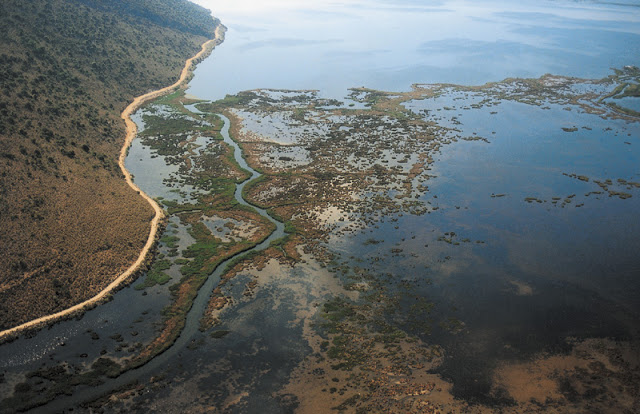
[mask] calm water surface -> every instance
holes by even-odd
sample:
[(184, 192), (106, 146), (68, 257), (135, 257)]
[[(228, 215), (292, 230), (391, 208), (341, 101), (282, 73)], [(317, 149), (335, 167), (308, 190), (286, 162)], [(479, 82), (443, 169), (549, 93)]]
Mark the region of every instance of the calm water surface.
[(239, 91), (257, 88), (318, 89), (326, 96), (342, 98), (347, 88), (364, 86), (374, 89), (395, 91), (408, 90), (413, 83), (450, 83), (476, 85), (511, 77), (537, 77), (547, 73), (598, 79), (608, 75), (611, 67), (640, 64), (640, 11), (634, 2), (556, 1), (461, 1), (363, 0), (326, 2), (284, 0), (269, 2), (246, 0), (223, 2), (215, 0), (195, 0), (209, 9), (229, 28), (225, 41), (210, 58), (197, 67), (190, 92), (207, 99), (217, 99)]

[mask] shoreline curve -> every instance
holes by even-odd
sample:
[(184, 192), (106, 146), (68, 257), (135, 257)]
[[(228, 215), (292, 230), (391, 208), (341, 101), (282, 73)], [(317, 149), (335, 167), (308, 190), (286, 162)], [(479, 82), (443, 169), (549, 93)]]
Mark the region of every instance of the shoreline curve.
[(123, 111), (120, 116), (125, 121), (126, 131), (125, 141), (119, 153), (118, 164), (128, 185), (149, 203), (154, 210), (154, 216), (150, 223), (151, 227), (148, 238), (137, 259), (132, 265), (96, 295), (82, 302), (58, 312), (37, 318), (14, 327), (0, 332), (0, 344), (17, 336), (25, 331), (32, 329), (38, 329), (65, 318), (81, 313), (98, 304), (119, 288), (139, 270), (146, 260), (149, 253), (155, 242), (160, 222), (164, 217), (163, 209), (148, 195), (139, 188), (133, 181), (130, 173), (125, 166), (125, 161), (129, 147), (137, 134), (137, 127), (130, 117), (145, 103), (175, 90), (182, 86), (188, 79), (197, 63), (203, 58), (208, 56), (216, 46), (223, 42), (226, 27), (219, 22), (215, 30), (215, 37), (203, 43), (199, 52), (191, 58), (187, 59), (178, 79), (174, 84), (136, 97)]

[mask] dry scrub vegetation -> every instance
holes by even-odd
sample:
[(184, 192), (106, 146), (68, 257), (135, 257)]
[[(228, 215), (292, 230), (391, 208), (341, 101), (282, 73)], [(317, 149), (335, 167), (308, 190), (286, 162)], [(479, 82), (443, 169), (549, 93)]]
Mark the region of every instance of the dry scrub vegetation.
[(205, 39), (212, 38), (216, 23), (207, 11), (184, 0), (136, 1), (46, 0), (29, 1), (7, 0), (0, 4), (0, 212), (0, 328), (6, 328), (67, 307), (93, 296), (133, 262), (146, 240), (153, 211), (149, 205), (127, 186), (117, 165), (117, 157), (124, 138), (124, 126), (118, 115), (134, 97), (175, 82), (186, 59), (198, 51)]

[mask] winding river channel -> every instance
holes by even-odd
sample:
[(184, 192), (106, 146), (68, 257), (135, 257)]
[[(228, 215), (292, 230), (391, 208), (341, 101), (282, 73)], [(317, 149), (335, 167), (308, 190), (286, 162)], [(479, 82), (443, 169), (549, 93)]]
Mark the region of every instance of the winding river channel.
[[(268, 238), (251, 249), (232, 257), (220, 263), (201, 288), (187, 316), (185, 327), (175, 343), (168, 349), (143, 366), (126, 372), (114, 379), (108, 380), (100, 386), (79, 388), (73, 395), (58, 399), (33, 411), (44, 413), (57, 412), (97, 398), (127, 384), (138, 382), (158, 374), (173, 361), (180, 357), (185, 348), (203, 338), (206, 334), (199, 331), (199, 321), (205, 311), (211, 293), (217, 286), (230, 261), (239, 256), (266, 249), (271, 242), (284, 236), (284, 224), (270, 217), (265, 210), (252, 206), (244, 200), (242, 194), (244, 186), (262, 175), (247, 164), (237, 143), (229, 137), (230, 120), (219, 114), (224, 123), (221, 133), (225, 142), (233, 148), (235, 159), (240, 166), (251, 173), (251, 177), (236, 186), (235, 198), (242, 205), (249, 206), (276, 225), (276, 230), (272, 232)], [(76, 353), (84, 346), (83, 341), (74, 341), (73, 335), (82, 336), (85, 332), (82, 328), (88, 325), (82, 321), (100, 320), (106, 310), (101, 307), (89, 312), (79, 321), (65, 321), (55, 326), (48, 331), (42, 331), (41, 339), (31, 338), (30, 349), (43, 349), (42, 358), (49, 350), (73, 347), (78, 342)], [(117, 310), (130, 306), (137, 307), (130, 302), (135, 290), (128, 287), (110, 303), (104, 306), (111, 308), (114, 303)], [(16, 361), (24, 357), (24, 337), (12, 344)], [(31, 359), (38, 359), (36, 355), (32, 355)], [(68, 326), (76, 325), (73, 329)]]

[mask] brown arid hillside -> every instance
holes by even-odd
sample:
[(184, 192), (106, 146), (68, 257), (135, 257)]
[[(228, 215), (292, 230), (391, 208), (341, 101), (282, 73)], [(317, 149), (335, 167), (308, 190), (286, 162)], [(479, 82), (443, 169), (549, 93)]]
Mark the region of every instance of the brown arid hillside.
[(126, 184), (116, 162), (126, 133), (120, 113), (134, 97), (175, 82), (187, 58), (199, 51), (202, 43), (212, 37), (217, 24), (208, 11), (184, 0), (1, 0), (0, 8), (0, 328), (4, 329), (65, 308), (93, 296), (135, 261), (149, 234), (149, 222), (154, 213), (150, 205)]

